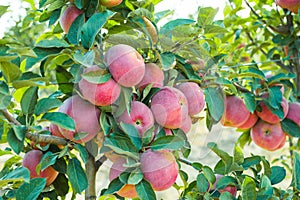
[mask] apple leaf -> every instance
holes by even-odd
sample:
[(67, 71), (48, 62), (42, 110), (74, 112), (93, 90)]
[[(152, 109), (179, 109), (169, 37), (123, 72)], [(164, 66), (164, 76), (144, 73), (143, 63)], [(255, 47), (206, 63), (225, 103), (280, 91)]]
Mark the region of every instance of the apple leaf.
[(79, 52), (81, 51), (76, 51), (74, 55), (74, 60), (79, 63), (87, 67), (91, 67), (93, 65), (95, 58), (95, 52), (93, 51), (89, 51), (83, 55)]
[(224, 95), (221, 89), (219, 88), (209, 87), (204, 90), (205, 96), (205, 100), (207, 104), (211, 117), (217, 122), (220, 120), (224, 112), (225, 107), (224, 102)]
[(72, 44), (78, 45), (80, 39), (81, 33), (81, 29), (84, 24), (84, 13), (76, 17), (76, 18), (71, 25), (69, 30), (67, 36), (68, 41)]
[(175, 136), (165, 136), (157, 139), (151, 144), (151, 149), (155, 151), (164, 149), (173, 150), (177, 150), (183, 147), (185, 143), (185, 141), (181, 138), (183, 137)]
[(205, 176), (205, 175), (201, 173), (201, 175), (200, 173), (197, 177), (197, 188), (200, 193), (202, 193), (206, 192), (209, 187), (209, 182)]
[(210, 142), (207, 144), (208, 148), (209, 148), (221, 158), (225, 165), (225, 172), (229, 172), (230, 169), (233, 163), (233, 157), (228, 154), (228, 153), (218, 148), (216, 143)]
[(5, 186), (10, 183), (15, 182), (23, 181), (28, 182), (30, 181), (30, 172), (27, 168), (23, 167), (21, 167), (14, 169), (15, 170), (9, 172), (0, 178), (0, 186), (1, 188)]
[(138, 195), (140, 198), (140, 199), (147, 200), (156, 200), (156, 196), (154, 191), (153, 190), (152, 185), (151, 187), (150, 183), (143, 179), (143, 180), (139, 182), (136, 186), (136, 190)]
[(125, 184), (121, 182), (118, 176), (117, 178), (116, 178), (110, 182), (109, 186), (108, 187), (106, 191), (105, 189), (104, 195), (108, 194), (112, 194), (120, 190), (124, 185)]
[(109, 73), (104, 73), (103, 75), (103, 71), (99, 70), (95, 71), (93, 71), (81, 74), (82, 78), (91, 83), (98, 84), (104, 83), (110, 80), (111, 76), (111, 74)]
[[(55, 187), (55, 191), (59, 196), (63, 196), (67, 195), (67, 194), (69, 190), (69, 186), (67, 176), (66, 178), (65, 174), (59, 173), (54, 182), (53, 183), (54, 189)], [(64, 187), (61, 186), (63, 185)]]
[(80, 144), (75, 144), (74, 147), (80, 154), (80, 156), (83, 162), (86, 163), (88, 159), (89, 156), (87, 150), (85, 149), (89, 147), (86, 147), (86, 148)]
[(24, 140), (20, 141), (16, 136), (15, 133), (12, 128), (8, 131), (7, 136), (7, 141), (10, 146), (15, 153), (18, 154), (22, 151), (24, 147), (23, 142), (24, 144)]
[(251, 177), (247, 176), (245, 176), (245, 178), (242, 184), (242, 191), (241, 195), (243, 200), (251, 200), (256, 199), (257, 194), (256, 190), (256, 186), (255, 182)]
[(37, 114), (37, 116), (44, 113), (48, 112), (48, 111), (53, 109), (56, 108), (60, 107), (62, 104), (62, 103), (59, 99), (53, 98), (42, 98), (44, 99), (40, 99), (37, 103), (35, 107), (35, 111), (34, 112), (36, 116)]
[(254, 113), (255, 109), (256, 109), (256, 105), (255, 96), (251, 93), (242, 93), (243, 99), (246, 106), (248, 110), (252, 113)]
[(300, 154), (298, 152), (294, 152), (294, 159), (293, 174), (293, 182), (295, 187), (299, 192), (300, 190), (300, 175), (299, 177), (300, 171)]
[(276, 166), (272, 166), (271, 169), (271, 173), (270, 180), (272, 185), (277, 184), (284, 180), (286, 176), (286, 169), (285, 171), (284, 167)]
[(282, 121), (281, 122), (281, 126), (284, 132), (293, 137), (299, 138), (300, 136), (300, 127), (293, 121), (290, 119), (286, 118)]
[(21, 185), (16, 192), (16, 199), (21, 200), (28, 200), (37, 199), (40, 194), (43, 190), (46, 184), (46, 178), (32, 178), (29, 183), (26, 183), (26, 182)]
[(120, 125), (123, 130), (129, 137), (131, 141), (134, 145), (137, 148), (135, 149), (141, 150), (142, 146), (142, 140), (137, 129), (132, 125), (130, 124), (128, 124), (121, 122)]
[(171, 21), (170, 21), (163, 26), (160, 30), (160, 34), (167, 35), (169, 37), (173, 36), (172, 35), (172, 31), (178, 26), (191, 24), (195, 22), (194, 20), (188, 19), (176, 19)]
[(43, 155), (41, 160), (39, 164), (40, 166), (40, 170), (42, 171), (46, 169), (48, 167), (54, 164), (55, 163), (58, 156), (58, 154), (57, 153), (53, 153), (50, 151), (49, 151), (44, 154)]
[(38, 96), (38, 87), (34, 86), (27, 89), (23, 95), (21, 100), (21, 104), (22, 112), (29, 115), (34, 113), (35, 106), (37, 102)]
[[(21, 76), (22, 72), (18, 66), (10, 62), (0, 62), (0, 64), (1, 70), (4, 76), (8, 83), (13, 82), (13, 81), (18, 79)], [(6, 58), (5, 60), (7, 60)]]
[(282, 94), (280, 90), (280, 87), (276, 86), (273, 86), (268, 88), (269, 94), (268, 101), (269, 99), (270, 106), (271, 106), (276, 109), (280, 109), (279, 108), (281, 104), (283, 95)]
[(69, 47), (69, 45), (65, 40), (61, 40), (57, 38), (49, 40), (42, 40), (38, 42), (35, 46), (37, 47), (44, 48), (64, 48)]
[(49, 113), (46, 113), (42, 116), (41, 120), (47, 120), (57, 125), (62, 128), (72, 131), (75, 131), (75, 123), (73, 119), (66, 114), (65, 113), (57, 112), (53, 112)]
[(261, 161), (261, 157), (257, 156), (251, 156), (253, 157), (248, 157), (244, 159), (244, 161), (242, 165), (245, 170), (249, 169), (249, 167), (259, 164)]
[(88, 186), (88, 181), (85, 172), (81, 166), (81, 164), (77, 158), (73, 158), (69, 160), (67, 168), (67, 173), (70, 182), (74, 191), (74, 192), (79, 193), (83, 192)]
[(224, 176), (220, 178), (217, 183), (216, 186), (217, 189), (223, 189), (227, 186), (229, 185), (234, 186), (238, 185), (237, 184), (237, 181), (235, 180), (236, 179), (230, 176)]
[(214, 183), (216, 180), (216, 178), (213, 171), (210, 167), (206, 166), (203, 166), (201, 169), (203, 172), (205, 176), (210, 183)]
[(219, 9), (217, 7), (216, 9), (211, 7), (200, 7), (198, 11), (198, 17), (197, 21), (198, 25), (202, 26), (203, 27), (207, 25), (212, 24), (215, 17), (218, 12)]

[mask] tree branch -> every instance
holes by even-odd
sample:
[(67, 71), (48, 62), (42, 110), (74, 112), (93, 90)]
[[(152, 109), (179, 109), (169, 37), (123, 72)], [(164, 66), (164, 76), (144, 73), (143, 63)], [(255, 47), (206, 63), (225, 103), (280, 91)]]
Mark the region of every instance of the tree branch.
[(108, 158), (104, 155), (98, 159), (95, 163), (95, 168), (97, 172), (99, 169), (107, 159)]
[[(42, 134), (31, 133), (27, 131), (26, 134), (26, 138), (30, 139), (32, 141), (37, 142), (41, 142), (58, 145), (62, 145), (65, 146), (69, 144), (70, 142), (67, 140), (66, 139), (55, 136)], [(11, 123), (18, 126), (23, 125), (13, 117), (8, 111), (3, 109), (4, 110), (0, 110), (0, 111), (5, 118)]]

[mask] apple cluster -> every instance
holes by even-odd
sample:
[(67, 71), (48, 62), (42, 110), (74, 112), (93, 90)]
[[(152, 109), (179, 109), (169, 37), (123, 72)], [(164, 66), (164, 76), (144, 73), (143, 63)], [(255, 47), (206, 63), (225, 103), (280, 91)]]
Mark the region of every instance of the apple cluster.
[[(264, 102), (263, 100), (259, 101), (258, 107), (254, 113), (250, 113), (250, 112), (246, 107), (243, 100), (237, 96), (225, 96), (225, 111), (222, 117), (221, 122), (223, 126), (227, 126), (236, 128), (244, 130), (251, 129), (250, 133), (252, 141), (258, 146), (262, 148), (270, 151), (274, 151), (279, 149), (283, 147), (286, 141), (286, 134), (283, 130), (280, 123), (285, 117), (295, 122), (299, 127), (300, 123), (300, 118), (298, 114), (296, 114), (300, 112), (300, 103), (289, 103), (283, 96), (281, 102), (281, 106), (284, 114), (284, 118), (280, 119), (276, 114), (274, 114)], [(265, 93), (259, 96), (263, 99), (268, 98), (269, 94)]]

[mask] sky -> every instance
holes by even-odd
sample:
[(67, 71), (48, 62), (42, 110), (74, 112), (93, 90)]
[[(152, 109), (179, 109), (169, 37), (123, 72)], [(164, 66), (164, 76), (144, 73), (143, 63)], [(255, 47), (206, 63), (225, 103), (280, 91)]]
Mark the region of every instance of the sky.
[[(163, 0), (162, 2), (157, 5), (156, 10), (157, 12), (169, 9), (170, 10), (174, 10), (174, 15), (171, 17), (176, 18), (187, 18), (189, 14), (193, 14), (196, 13), (199, 6), (210, 6), (215, 8), (219, 7), (219, 12), (216, 18), (218, 19), (222, 19), (223, 17), (223, 9), (227, 0), (218, 0), (218, 3), (215, 2), (217, 1), (198, 0)], [(20, 0), (0, 0), (0, 5), (9, 5), (9, 12), (0, 17), (0, 37), (1, 39), (4, 35), (4, 31), (8, 29), (10, 26), (14, 25), (16, 20), (18, 20), (20, 16), (25, 16), (26, 13), (24, 9), (21, 8), (25, 6), (29, 8), (29, 4)]]

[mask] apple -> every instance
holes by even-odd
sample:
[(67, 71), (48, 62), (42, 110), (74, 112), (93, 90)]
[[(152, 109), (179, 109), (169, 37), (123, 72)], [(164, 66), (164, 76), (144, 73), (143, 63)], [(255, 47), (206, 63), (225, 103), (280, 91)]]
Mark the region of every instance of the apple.
[(253, 141), (256, 145), (264, 149), (271, 151), (277, 150), (280, 145), (282, 145), (282, 141), (285, 140), (286, 136), (281, 127), (280, 123), (275, 124), (271, 124), (262, 120), (259, 120), (251, 130), (251, 134), (250, 134)]
[(143, 174), (145, 179), (150, 183), (155, 191), (160, 191), (165, 190), (171, 187), (175, 182), (178, 175), (178, 165), (174, 156), (171, 152), (167, 150), (153, 151), (149, 149), (141, 154), (140, 163), (141, 161), (141, 170)]
[(42, 158), (43, 154), (43, 152), (39, 150), (29, 150), (25, 155), (23, 159), (22, 166), (27, 168), (30, 172), (30, 177), (33, 178), (46, 178), (46, 186), (49, 186), (56, 178), (58, 174), (59, 173), (50, 166), (48, 167), (42, 171), (41, 170), (37, 172), (36, 168), (37, 166), (40, 162)]
[(244, 130), (252, 128), (256, 123), (258, 120), (258, 116), (254, 113), (250, 113), (250, 115), (246, 121), (247, 122), (245, 122), (241, 125), (237, 127), (240, 129), (244, 129)]
[[(91, 140), (98, 134), (103, 134), (101, 131), (99, 120), (100, 116), (100, 110), (95, 106), (90, 103), (89, 102), (82, 99), (77, 95), (74, 95), (63, 102), (63, 104), (59, 109), (58, 111), (66, 114), (71, 117), (74, 121), (76, 126), (76, 130), (75, 131), (71, 131), (64, 129), (60, 127), (59, 128), (60, 133), (66, 138), (71, 140), (77, 143), (85, 143)], [(83, 133), (85, 134), (82, 138), (78, 139), (74, 139), (76, 133)]]
[(238, 127), (242, 125), (246, 122), (250, 115), (250, 112), (246, 107), (242, 99), (236, 96), (226, 96), (225, 101), (225, 109), (222, 117), (220, 122), (223, 126)]
[[(87, 100), (93, 104), (97, 106), (106, 106), (110, 105), (115, 102), (118, 98), (121, 92), (121, 89), (119, 85), (111, 78), (106, 82), (99, 84), (89, 82), (83, 78), (79, 81), (79, 88), (83, 97)], [(85, 69), (83, 73), (100, 71), (101, 70), (98, 66), (95, 65), (93, 66)]]
[(152, 127), (154, 126), (154, 118), (150, 108), (143, 103), (138, 101), (132, 101), (131, 105), (131, 109), (129, 115), (127, 110), (125, 110), (123, 114), (119, 117), (119, 119), (121, 122), (134, 125), (138, 131), (141, 137), (143, 137), (144, 133)]
[[(270, 109), (261, 101), (259, 105), (261, 106), (261, 111), (256, 110), (256, 115), (257, 113), (258, 117), (267, 122), (273, 124), (279, 123), (283, 119), (280, 119), (277, 115), (272, 113)], [(284, 114), (284, 118), (285, 118), (288, 112), (289, 106), (288, 102), (283, 96), (281, 104)], [(267, 98), (268, 96), (268, 94), (263, 94), (262, 96), (263, 98)]]
[(49, 127), (49, 131), (51, 132), (51, 135), (63, 138), (65, 137), (60, 133), (59, 128), (58, 126), (52, 123), (51, 123)]
[(180, 128), (186, 135), (190, 130), (192, 125), (192, 121), (190, 116), (187, 116), (184, 120), (182, 126)]
[[(126, 164), (126, 159), (122, 157), (119, 157), (113, 164), (110, 169), (109, 176), (109, 180), (111, 181), (116, 178), (120, 176), (120, 174), (126, 170), (126, 167), (124, 167), (125, 162)], [(116, 193), (120, 196), (126, 198), (136, 198), (138, 197), (135, 186), (136, 185), (126, 184)]]
[[(222, 189), (218, 189), (216, 190), (221, 194), (227, 191), (228, 192), (233, 196), (236, 197), (237, 191), (237, 187), (233, 185), (228, 185)], [(216, 175), (216, 180), (213, 186), (213, 190), (215, 190), (216, 188), (217, 182), (218, 184), (219, 179), (223, 177), (223, 175), (217, 174)]]
[(105, 55), (104, 59), (108, 66), (108, 68), (113, 77), (114, 80), (121, 85), (125, 87), (131, 87), (137, 85), (143, 79), (145, 72), (145, 65), (144, 60), (140, 54), (132, 47), (127, 45), (122, 44), (118, 44), (108, 49), (108, 50)]
[(122, 0), (100, 0), (100, 4), (104, 6), (109, 8), (114, 7), (122, 3)]
[(275, 0), (275, 3), (280, 6), (280, 7), (285, 8), (296, 14), (298, 14), (298, 10), (300, 6), (300, 0)]
[(84, 12), (76, 7), (77, 6), (71, 5), (63, 12), (60, 18), (59, 22), (64, 32), (67, 34), (71, 26), (74, 21), (79, 15), (83, 13)]
[(136, 87), (142, 90), (143, 90), (147, 85), (152, 84), (153, 89), (154, 88), (159, 88), (163, 86), (164, 76), (164, 74), (162, 70), (159, 66), (154, 63), (148, 63), (146, 64), (145, 65), (145, 73), (142, 80), (141, 81)]
[(176, 88), (180, 90), (184, 94), (188, 101), (188, 114), (191, 115), (195, 115), (201, 112), (203, 109), (205, 105), (205, 101), (204, 94), (202, 90), (199, 85), (193, 82), (183, 82), (176, 86)]
[(297, 124), (299, 127), (300, 125), (300, 103), (296, 102), (292, 102), (294, 103), (289, 103), (289, 108), (286, 118), (290, 119), (291, 120)]
[(151, 109), (155, 119), (158, 124), (166, 128), (172, 129), (181, 128), (185, 119), (188, 115), (188, 102), (184, 94), (179, 90), (173, 87), (167, 86), (165, 87), (164, 87), (153, 96), (151, 102)]

